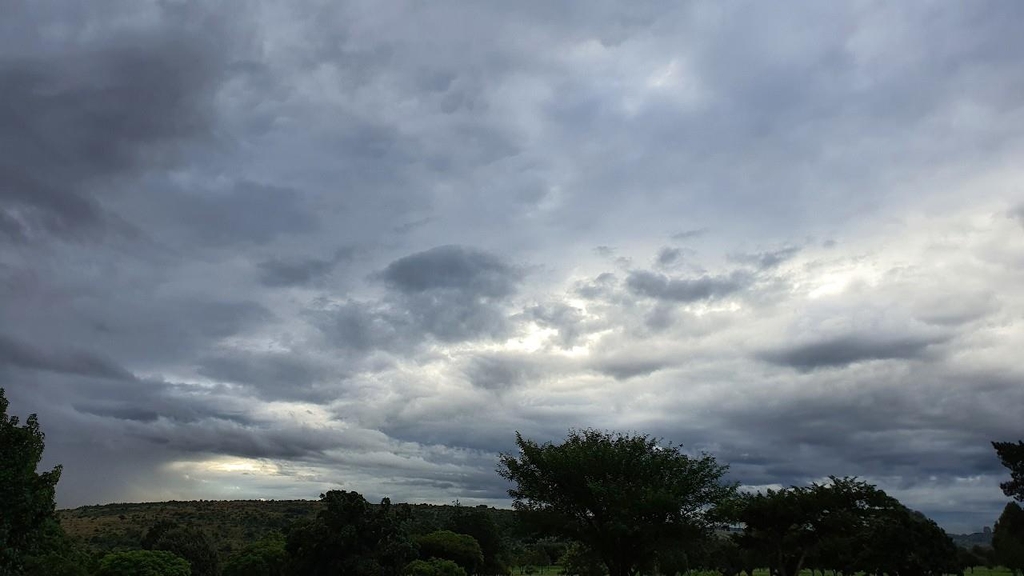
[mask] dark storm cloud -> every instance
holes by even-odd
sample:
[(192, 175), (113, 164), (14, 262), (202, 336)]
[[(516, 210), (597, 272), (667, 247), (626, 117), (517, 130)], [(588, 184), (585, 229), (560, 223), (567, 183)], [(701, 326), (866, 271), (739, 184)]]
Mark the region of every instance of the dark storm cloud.
[(191, 29), (183, 24), (171, 24), (165, 29), (119, 34), (72, 49), (46, 51), (0, 59), (0, 130), (0, 221), (8, 238), (30, 239), (44, 232), (70, 238), (89, 236), (106, 228), (125, 229), (125, 225), (104, 206), (102, 189), (118, 176), (132, 175), (170, 160), (176, 153), (175, 146), (206, 134), (221, 54), (211, 30)]
[(735, 272), (725, 276), (704, 276), (697, 278), (674, 278), (653, 272), (641, 270), (630, 272), (626, 280), (626, 285), (634, 294), (656, 299), (687, 303), (722, 297), (738, 292), (749, 285), (751, 279), (743, 272)]
[(760, 353), (758, 357), (770, 363), (803, 371), (841, 367), (856, 363), (876, 360), (915, 359), (925, 357), (929, 347), (944, 342), (947, 338), (929, 337), (914, 337), (858, 336), (854, 335), (834, 338), (803, 344), (798, 344), (776, 350)]
[(387, 266), (380, 275), (389, 287), (406, 294), (420, 294), (435, 291), (451, 290), (468, 297), (500, 298), (512, 294), (521, 280), (522, 273), (496, 256), (476, 249), (460, 246), (442, 246), (400, 258)]
[(133, 380), (135, 375), (108, 359), (89, 352), (78, 350), (41, 350), (30, 345), (0, 334), (0, 364), (7, 364), (22, 368), (119, 380)]

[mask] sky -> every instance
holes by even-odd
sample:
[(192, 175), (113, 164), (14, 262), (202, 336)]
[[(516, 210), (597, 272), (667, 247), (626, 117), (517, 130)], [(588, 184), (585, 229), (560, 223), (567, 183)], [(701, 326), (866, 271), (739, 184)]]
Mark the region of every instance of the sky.
[(335, 487), (395, 501), (508, 505), (508, 484), (495, 473), (499, 453), (514, 449), (515, 435), (557, 443), (574, 427), (651, 434), (695, 454), (706, 451), (730, 466), (729, 478), (752, 489), (858, 475), (959, 533), (992, 525), (1007, 500), (997, 486), (1006, 477), (989, 442), (1024, 436), (1024, 162), (1024, 4), (1015, 1), (935, 2), (432, 2), (5, 1), (0, 33), (0, 378), (15, 414), (38, 413), (46, 438), (45, 465), (63, 464), (58, 506), (175, 499), (312, 498)]

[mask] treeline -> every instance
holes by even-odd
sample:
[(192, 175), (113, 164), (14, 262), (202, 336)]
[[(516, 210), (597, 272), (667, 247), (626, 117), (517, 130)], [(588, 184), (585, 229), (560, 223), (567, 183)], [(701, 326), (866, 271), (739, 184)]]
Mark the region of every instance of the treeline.
[[(369, 502), (357, 492), (329, 491), (309, 513), (291, 504), (283, 505), (294, 514), (286, 523), (277, 518), (273, 531), (252, 529), (256, 538), (226, 548), (198, 524), (160, 517), (133, 536), (94, 540), (91, 547), (64, 532), (54, 511), (54, 492), (61, 468), (38, 473), (44, 438), (33, 415), (23, 424), (6, 413), (8, 403), (0, 388), (0, 576), (489, 576), (532, 573), (533, 567), (559, 563), (562, 574), (584, 576), (686, 575), (696, 570), (717, 572), (723, 576), (753, 576), (756, 569), (767, 569), (772, 576), (797, 576), (805, 569), (824, 576), (934, 576), (960, 573), (997, 562), (1019, 574), (1024, 567), (1024, 513), (1016, 503), (1009, 503), (994, 528), (992, 549), (961, 550), (937, 524), (874, 486), (854, 478), (831, 477), (826, 482), (749, 492), (726, 480), (727, 467), (708, 454), (690, 456), (647, 435), (575, 430), (561, 443), (538, 443), (516, 435), (517, 453), (500, 455), (498, 473), (510, 483), (515, 514), (479, 507), (437, 507)], [(1002, 486), (1007, 495), (1024, 501), (1024, 442), (994, 444), (1012, 479)], [(254, 525), (259, 515), (248, 511)]]

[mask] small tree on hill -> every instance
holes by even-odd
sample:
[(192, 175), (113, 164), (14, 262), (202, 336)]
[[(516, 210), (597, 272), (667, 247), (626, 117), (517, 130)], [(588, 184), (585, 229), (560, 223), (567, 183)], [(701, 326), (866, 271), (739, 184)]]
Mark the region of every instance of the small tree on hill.
[(735, 487), (722, 481), (727, 468), (708, 455), (692, 458), (685, 455), (675, 446), (665, 446), (649, 436), (584, 430), (572, 431), (562, 444), (539, 444), (516, 435), (519, 455), (501, 454), (498, 474), (516, 485), (508, 491), (517, 510), (542, 514), (558, 534), (580, 542), (600, 556), (612, 576), (634, 576), (643, 564), (656, 557), (658, 548), (667, 542), (706, 537), (714, 524), (712, 510), (735, 491)]

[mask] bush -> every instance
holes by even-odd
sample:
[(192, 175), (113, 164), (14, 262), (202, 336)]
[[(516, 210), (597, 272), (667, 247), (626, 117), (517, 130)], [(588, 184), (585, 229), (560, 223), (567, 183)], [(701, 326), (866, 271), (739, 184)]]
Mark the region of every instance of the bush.
[(191, 576), (192, 573), (188, 562), (173, 553), (165, 551), (139, 550), (107, 554), (100, 562), (100, 568), (96, 576)]
[(404, 572), (407, 576), (467, 576), (466, 571), (454, 562), (447, 560), (436, 558), (431, 558), (428, 560), (415, 560), (406, 565)]

